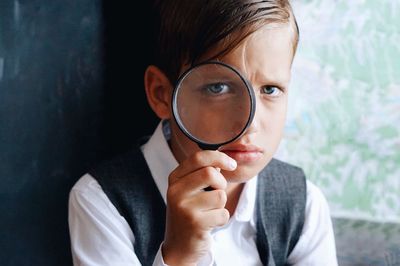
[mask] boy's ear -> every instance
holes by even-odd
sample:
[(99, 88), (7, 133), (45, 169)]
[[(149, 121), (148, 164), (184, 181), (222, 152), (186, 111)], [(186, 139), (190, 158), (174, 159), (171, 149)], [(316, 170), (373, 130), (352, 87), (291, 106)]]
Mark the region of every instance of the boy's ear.
[(160, 119), (169, 119), (171, 116), (171, 108), (170, 108), (172, 92), (172, 86), (169, 80), (166, 76), (160, 69), (153, 65), (147, 66), (144, 76), (144, 82), (147, 99), (149, 104), (152, 109)]

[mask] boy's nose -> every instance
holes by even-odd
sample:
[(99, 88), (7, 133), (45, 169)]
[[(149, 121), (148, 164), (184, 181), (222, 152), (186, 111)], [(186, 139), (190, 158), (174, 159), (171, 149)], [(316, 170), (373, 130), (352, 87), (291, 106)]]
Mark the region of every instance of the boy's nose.
[(246, 132), (246, 134), (249, 134), (257, 132), (259, 128), (259, 116), (257, 110), (257, 105), (256, 108), (254, 116), (252, 121)]

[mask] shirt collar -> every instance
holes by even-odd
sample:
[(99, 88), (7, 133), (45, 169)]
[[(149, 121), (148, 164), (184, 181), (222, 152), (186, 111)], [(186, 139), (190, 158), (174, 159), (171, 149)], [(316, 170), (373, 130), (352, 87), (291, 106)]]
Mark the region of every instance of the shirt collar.
[(163, 198), (166, 204), (166, 196), (168, 185), (168, 176), (178, 165), (177, 161), (169, 147), (167, 140), (169, 139), (170, 135), (169, 125), (166, 120), (162, 120), (158, 125), (156, 129), (150, 139), (145, 144), (140, 147), (142, 151), (151, 173), (156, 184)]
[(244, 187), (240, 196), (234, 215), (235, 219), (239, 221), (244, 222), (252, 221), (254, 217), (254, 212), (256, 199), (257, 183), (257, 176), (255, 176), (245, 183)]
[[(168, 141), (170, 137), (170, 131), (169, 124), (166, 120), (162, 120), (158, 125), (151, 137), (141, 148), (153, 178), (166, 204), (166, 196), (168, 185), (168, 175), (179, 165), (171, 150), (168, 144)], [(240, 196), (236, 210), (233, 216), (237, 221), (246, 222), (253, 220), (256, 196), (257, 175), (246, 183)]]

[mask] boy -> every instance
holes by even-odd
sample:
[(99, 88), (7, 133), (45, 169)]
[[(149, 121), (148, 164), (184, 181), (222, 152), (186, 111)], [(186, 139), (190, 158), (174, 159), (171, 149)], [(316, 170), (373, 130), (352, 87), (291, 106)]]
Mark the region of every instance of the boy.
[[(136, 149), (90, 171), (77, 182), (71, 191), (69, 205), (69, 222), (74, 265), (330, 265), (337, 265), (333, 232), (327, 203), (320, 190), (307, 180), (300, 169), (272, 158), (282, 137), (286, 114), (290, 71), (298, 40), (298, 29), (289, 2), (284, 0), (257, 1), (253, 0), (215, 0), (205, 1), (163, 0), (156, 5), (161, 16), (158, 63), (147, 68), (144, 79), (147, 98), (151, 107), (162, 121), (148, 141)], [(174, 86), (181, 74), (195, 64), (211, 60), (220, 61), (237, 69), (253, 87), (257, 105), (254, 118), (250, 126), (240, 138), (221, 147), (216, 151), (202, 150), (181, 132), (172, 116), (171, 99)]]

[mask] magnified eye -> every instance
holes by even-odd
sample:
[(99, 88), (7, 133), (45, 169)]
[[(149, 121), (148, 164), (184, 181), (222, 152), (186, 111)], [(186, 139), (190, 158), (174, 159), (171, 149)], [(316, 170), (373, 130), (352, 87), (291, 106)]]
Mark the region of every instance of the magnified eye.
[(207, 90), (207, 92), (214, 94), (221, 94), (229, 92), (229, 86), (227, 84), (223, 83), (213, 83), (215, 84), (210, 84), (203, 87)]
[(261, 93), (267, 94), (267, 95), (275, 97), (280, 96), (282, 94), (282, 90), (279, 89), (279, 88), (272, 86), (266, 86), (261, 88)]

